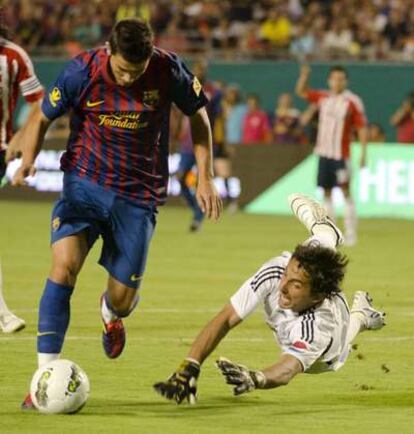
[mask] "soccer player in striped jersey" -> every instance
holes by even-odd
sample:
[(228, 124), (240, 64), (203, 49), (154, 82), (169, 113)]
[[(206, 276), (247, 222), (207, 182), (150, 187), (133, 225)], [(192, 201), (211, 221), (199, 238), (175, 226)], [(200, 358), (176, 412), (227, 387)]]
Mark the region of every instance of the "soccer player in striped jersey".
[(300, 76), (296, 85), (296, 91), (297, 95), (318, 106), (319, 110), (318, 132), (316, 141), (315, 152), (319, 157), (317, 183), (324, 191), (325, 205), (329, 215), (334, 221), (334, 208), (332, 202), (332, 188), (339, 185), (344, 195), (345, 201), (345, 245), (354, 245), (357, 240), (357, 219), (355, 207), (350, 190), (351, 171), (350, 164), (350, 142), (355, 131), (361, 144), (361, 154), (360, 167), (366, 166), (366, 147), (368, 139), (367, 121), (363, 103), (359, 96), (347, 89), (348, 81), (347, 70), (340, 66), (335, 66), (330, 69), (328, 80), (329, 90), (314, 90), (309, 88), (310, 66), (304, 65), (301, 70)]
[[(20, 131), (13, 135), (13, 119), (18, 99), (20, 93), (31, 107), (31, 114), (35, 107), (43, 97), (43, 89), (36, 77), (32, 63), (26, 52), (19, 46), (8, 39), (8, 29), (0, 23), (0, 186), (5, 175), (7, 164), (6, 160), (10, 158), (17, 153), (20, 139)], [(25, 328), (25, 321), (12, 313), (7, 306), (3, 296), (2, 283), (2, 272), (0, 267), (0, 327), (3, 332), (8, 333), (14, 332)]]
[(185, 399), (192, 403), (196, 402), (197, 382), (201, 365), (231, 329), (238, 325), (262, 304), (264, 308), (266, 323), (272, 330), (276, 340), (282, 351), (278, 361), (262, 370), (253, 370), (224, 358), (219, 358), (217, 365), (228, 383), (234, 386), (234, 394), (238, 395), (256, 389), (268, 389), (286, 385), (299, 373), (320, 373), (338, 370), (346, 361), (352, 342), (358, 333), (364, 330), (381, 328), (384, 324), (384, 314), (374, 309), (368, 294), (362, 291), (356, 291), (351, 311), (340, 288), (348, 258), (336, 251), (336, 247), (342, 243), (342, 233), (327, 217), (324, 208), (311, 198), (295, 193), (289, 199), (292, 211), (313, 235), (291, 253), (285, 252), (265, 263), (254, 276), (250, 277), (231, 298), (229, 303), (208, 323), (195, 340), (186, 358), (175, 372), (165, 381), (154, 385), (155, 390), (166, 398), (180, 403)]
[[(211, 131), (205, 107), (207, 100), (199, 82), (177, 55), (154, 47), (152, 32), (146, 23), (137, 19), (125, 19), (116, 23), (110, 35), (108, 45), (82, 53), (69, 63), (51, 87), (37, 114), (25, 130), (22, 164), (14, 179), (16, 185), (24, 183), (24, 178), (33, 171), (33, 165), (51, 121), (67, 112), (71, 113), (71, 130), (66, 151), (62, 158), (61, 165), (64, 175), (62, 198), (55, 204), (51, 221), (52, 265), (40, 303), (38, 329), (38, 361), (40, 366), (59, 357), (69, 322), (70, 300), (78, 275), (89, 251), (99, 236), (103, 237), (103, 247), (99, 263), (108, 271), (108, 282), (100, 303), (104, 330), (102, 335), (104, 351), (109, 358), (116, 358), (122, 353), (125, 343), (125, 331), (122, 319), (130, 314), (136, 306), (139, 298), (138, 289), (142, 280), (150, 241), (155, 227), (157, 210), (166, 200), (168, 177), (168, 129), (171, 103), (190, 117), (198, 174), (197, 197), (201, 208), (207, 217), (216, 219), (220, 216), (222, 204), (213, 183)], [(30, 397), (24, 402), (24, 407), (32, 407)]]

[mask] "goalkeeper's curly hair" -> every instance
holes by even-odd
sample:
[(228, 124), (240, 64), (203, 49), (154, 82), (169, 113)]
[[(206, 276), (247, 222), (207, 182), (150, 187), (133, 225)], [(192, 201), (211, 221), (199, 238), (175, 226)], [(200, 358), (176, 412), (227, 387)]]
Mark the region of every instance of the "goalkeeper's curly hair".
[(299, 263), (301, 267), (305, 270), (309, 277), (312, 294), (322, 294), (326, 297), (330, 297), (341, 291), (340, 285), (344, 277), (347, 264), (349, 262), (346, 256), (329, 248), (318, 245), (298, 245), (292, 255)]

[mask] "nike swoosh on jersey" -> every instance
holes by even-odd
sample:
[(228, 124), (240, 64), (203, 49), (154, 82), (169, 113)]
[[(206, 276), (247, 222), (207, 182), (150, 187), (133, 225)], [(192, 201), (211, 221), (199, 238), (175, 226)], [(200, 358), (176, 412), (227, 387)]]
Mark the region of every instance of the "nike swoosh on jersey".
[(86, 104), (88, 108), (89, 106), (90, 108), (98, 106), (104, 103), (104, 100), (97, 101), (95, 102), (88, 100)]

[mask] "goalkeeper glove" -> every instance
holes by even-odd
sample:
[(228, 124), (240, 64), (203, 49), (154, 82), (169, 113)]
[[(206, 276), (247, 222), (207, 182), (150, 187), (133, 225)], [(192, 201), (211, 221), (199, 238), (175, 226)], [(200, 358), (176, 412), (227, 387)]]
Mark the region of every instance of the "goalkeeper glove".
[(185, 399), (191, 404), (195, 404), (197, 399), (197, 382), (200, 372), (200, 365), (197, 361), (190, 359), (185, 359), (178, 368), (165, 382), (161, 382), (154, 384), (154, 390), (169, 400), (175, 400), (178, 405)]
[(216, 366), (218, 367), (225, 378), (227, 383), (235, 386), (233, 390), (234, 395), (239, 395), (253, 390), (259, 388), (264, 388), (266, 381), (265, 375), (260, 371), (251, 371), (245, 366), (237, 364), (224, 357), (220, 357), (216, 362)]

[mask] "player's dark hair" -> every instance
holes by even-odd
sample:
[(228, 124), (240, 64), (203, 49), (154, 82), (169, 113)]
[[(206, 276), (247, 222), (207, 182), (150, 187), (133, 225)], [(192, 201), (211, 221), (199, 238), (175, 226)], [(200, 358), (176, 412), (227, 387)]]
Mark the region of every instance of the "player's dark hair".
[(341, 291), (340, 285), (344, 277), (345, 271), (348, 261), (346, 256), (327, 247), (311, 245), (298, 245), (292, 255), (292, 258), (295, 258), (307, 273), (310, 281), (311, 293), (315, 295), (321, 294), (325, 297), (329, 297)]
[(341, 72), (345, 74), (346, 78), (348, 78), (348, 73), (346, 69), (343, 66), (339, 65), (335, 65), (331, 67), (329, 71), (329, 76), (334, 72)]
[(148, 59), (153, 54), (153, 34), (151, 28), (145, 21), (134, 18), (129, 18), (118, 21), (115, 25), (112, 30), (109, 37), (109, 43), (112, 54), (120, 54), (126, 61), (133, 63), (141, 63)]

